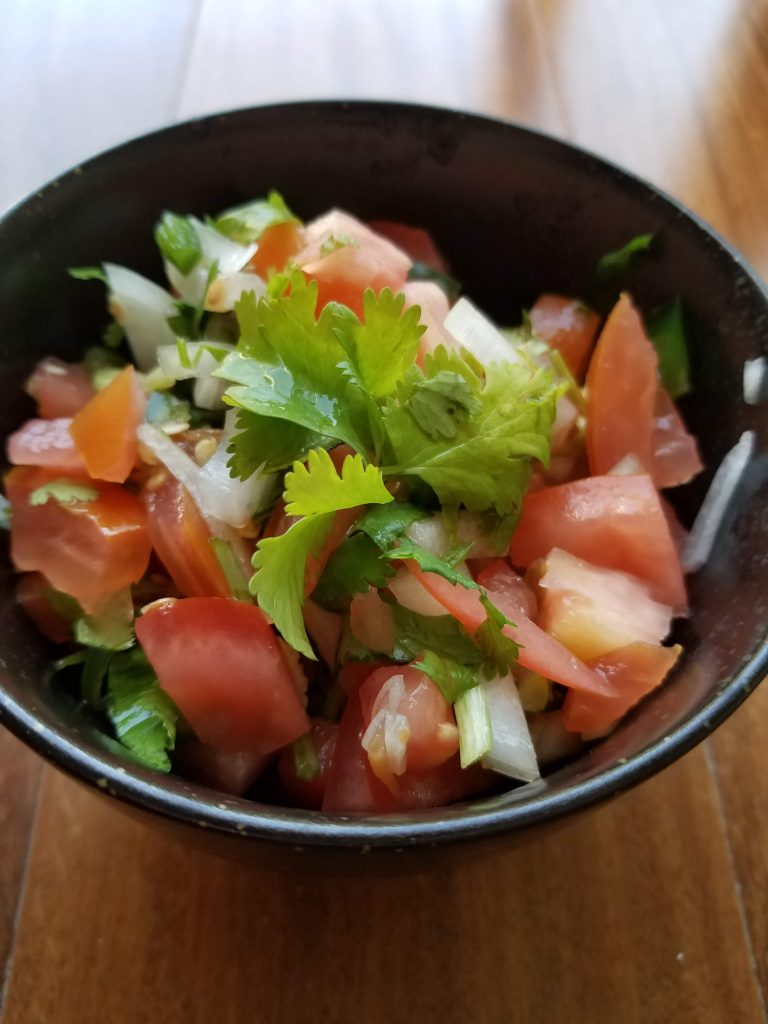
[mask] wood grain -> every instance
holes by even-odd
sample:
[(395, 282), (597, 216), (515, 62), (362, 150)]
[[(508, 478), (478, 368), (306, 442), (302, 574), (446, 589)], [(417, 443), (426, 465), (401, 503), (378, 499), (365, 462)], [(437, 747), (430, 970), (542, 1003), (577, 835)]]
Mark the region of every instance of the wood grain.
[[(364, 1022), (433, 1021), (595, 1024), (764, 1022), (768, 980), (768, 805), (763, 794), (768, 763), (768, 688), (763, 688), (704, 746), (640, 789), (556, 834), (491, 860), (472, 861), (446, 874), (399, 879), (286, 878), (222, 862), (123, 817), (46, 769), (25, 884), (21, 885), (40, 764), (7, 736), (0, 739), (0, 955), (14, 943), (1, 1024), (188, 1022)], [(183, 0), (104, 4), (94, 0), (5, 1), (0, 7), (0, 123), (11, 140), (0, 166), (0, 206), (94, 150), (171, 120), (248, 104), (326, 96), (381, 97), (453, 105), (526, 122), (613, 158), (684, 200), (735, 243), (764, 275), (768, 265), (768, 0), (324, 0)]]
[(58, 775), (47, 773), (3, 1024), (97, 1024), (163, 1020), (167, 1024), (266, 1022), (352, 1022), (392, 1024), (414, 1020), (478, 1022), (562, 1020), (578, 1024), (600, 1020), (722, 1024), (726, 1019), (751, 1024), (764, 1020), (744, 938), (723, 829), (701, 749), (646, 786), (554, 835), (491, 860), (465, 864), (447, 873), (396, 879), (344, 879), (313, 876), (283, 877), (218, 860), (123, 817)]

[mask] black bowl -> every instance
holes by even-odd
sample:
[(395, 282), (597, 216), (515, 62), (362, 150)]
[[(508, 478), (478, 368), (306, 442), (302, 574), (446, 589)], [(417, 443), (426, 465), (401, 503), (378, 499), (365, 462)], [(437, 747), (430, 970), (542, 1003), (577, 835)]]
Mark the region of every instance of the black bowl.
[[(47, 353), (75, 358), (104, 323), (100, 290), (68, 279), (65, 268), (111, 260), (159, 278), (161, 268), (151, 240), (152, 227), (162, 209), (211, 213), (277, 187), (304, 218), (337, 204), (366, 219), (392, 219), (429, 228), (472, 300), (502, 322), (513, 322), (542, 290), (585, 295), (598, 257), (639, 233), (655, 233), (654, 255), (638, 263), (630, 282), (631, 292), (644, 310), (680, 294), (694, 312), (693, 391), (683, 410), (701, 445), (708, 472), (674, 496), (679, 515), (689, 525), (715, 468), (745, 429), (756, 431), (758, 454), (766, 451), (768, 411), (742, 401), (743, 361), (767, 352), (768, 296), (741, 258), (694, 216), (655, 189), (589, 154), (516, 126), (450, 111), (382, 103), (320, 102), (241, 111), (183, 124), (126, 144), (77, 168), (26, 200), (0, 223), (1, 437), (32, 411), (19, 386), (36, 360)], [(281, 864), (306, 861), (293, 853), (332, 852), (345, 863), (381, 863), (384, 851), (444, 849), (521, 837), (608, 798), (658, 772), (703, 739), (739, 705), (767, 671), (768, 457), (753, 458), (709, 564), (690, 581), (692, 616), (678, 631), (687, 653), (673, 678), (586, 755), (537, 783), (484, 799), (432, 811), (381, 817), (327, 816), (227, 798), (178, 778), (159, 776), (122, 762), (96, 746), (75, 706), (50, 684), (45, 646), (14, 603), (12, 574), (5, 556), (0, 561), (0, 720), (42, 755), (76, 778), (157, 820), (183, 824), (234, 848)]]

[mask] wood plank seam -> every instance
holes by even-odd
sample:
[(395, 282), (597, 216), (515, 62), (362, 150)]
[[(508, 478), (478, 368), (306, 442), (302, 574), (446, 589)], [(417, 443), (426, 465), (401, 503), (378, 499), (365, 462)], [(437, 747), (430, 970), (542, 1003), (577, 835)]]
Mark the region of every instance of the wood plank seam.
[(755, 980), (764, 1019), (768, 1023), (768, 995), (762, 985), (753, 936), (744, 902), (744, 889), (738, 868), (734, 850), (731, 825), (726, 811), (717, 759), (708, 740), (703, 744), (707, 764), (713, 783), (715, 795), (722, 823), (727, 853), (730, 865), (740, 922), (750, 960), (750, 964)]

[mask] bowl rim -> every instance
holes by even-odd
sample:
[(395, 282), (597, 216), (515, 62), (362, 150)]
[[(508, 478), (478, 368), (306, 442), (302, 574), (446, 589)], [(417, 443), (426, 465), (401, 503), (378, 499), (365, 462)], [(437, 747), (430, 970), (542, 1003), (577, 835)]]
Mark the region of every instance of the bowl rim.
[[(555, 822), (573, 813), (602, 803), (656, 774), (700, 743), (733, 713), (768, 673), (768, 635), (764, 635), (739, 670), (687, 719), (636, 754), (561, 791), (548, 793), (545, 780), (540, 794), (530, 801), (499, 804), (499, 798), (485, 798), (426, 811), (379, 815), (329, 814), (260, 804), (192, 784), (178, 776), (161, 776), (83, 743), (74, 743), (39, 719), (33, 702), (27, 707), (0, 687), (0, 723), (52, 764), (86, 785), (163, 819), (263, 843), (364, 852), (375, 850), (441, 846), (500, 836)], [(742, 255), (700, 216), (653, 184), (582, 147), (514, 121), (437, 105), (381, 100), (322, 99), (242, 107), (177, 122), (130, 139), (102, 151), (52, 179), (12, 205), (0, 215), (0, 227), (22, 215), (26, 206), (63, 182), (107, 161), (119, 160), (124, 151), (148, 145), (166, 136), (201, 129), (207, 131), (240, 118), (268, 118), (290, 110), (310, 117), (344, 113), (407, 117), (437, 116), (494, 131), (503, 130), (598, 165), (604, 173), (672, 208), (741, 270), (747, 280), (768, 303), (768, 288)]]

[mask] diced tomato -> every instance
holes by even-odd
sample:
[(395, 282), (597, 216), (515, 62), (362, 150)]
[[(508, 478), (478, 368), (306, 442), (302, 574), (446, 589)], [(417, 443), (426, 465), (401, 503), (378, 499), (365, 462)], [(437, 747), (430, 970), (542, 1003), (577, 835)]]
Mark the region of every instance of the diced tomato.
[(255, 605), (217, 597), (196, 597), (162, 602), (153, 606), (136, 621), (136, 635), (163, 686), (202, 742), (223, 750), (270, 754), (309, 730), (309, 721), (299, 699), (277, 638), (263, 613)]
[[(542, 630), (526, 615), (522, 589), (515, 581), (520, 579), (500, 560), (479, 575), (478, 582), (487, 589), (490, 599), (516, 625), (504, 627), (504, 633), (520, 645), (519, 664), (566, 686), (593, 692), (602, 692), (605, 687), (604, 681), (557, 641)], [(455, 585), (434, 574), (422, 572), (414, 562), (406, 561), (408, 567), (434, 598), (438, 601), (472, 633), (487, 619), (477, 591)]]
[(51, 584), (41, 572), (23, 573), (17, 582), (16, 591), (18, 602), (40, 631), (54, 643), (60, 644), (72, 640), (72, 626), (56, 609), (50, 599)]
[(329, 667), (333, 669), (336, 664), (336, 656), (342, 632), (343, 622), (341, 615), (324, 609), (307, 597), (303, 605), (303, 611), (304, 621), (309, 635), (317, 651)]
[(348, 661), (340, 667), (336, 680), (340, 688), (348, 697), (357, 694), (364, 681), (374, 672), (389, 663), (381, 661), (358, 662)]
[(45, 419), (67, 417), (73, 417), (94, 396), (94, 390), (89, 376), (83, 365), (67, 363), (54, 357), (48, 357), (39, 363), (26, 383), (25, 389), (37, 402), (39, 416)]
[(372, 221), (369, 226), (377, 234), (383, 236), (404, 252), (415, 262), (420, 262), (433, 269), (443, 273), (447, 272), (447, 264), (444, 258), (437, 248), (431, 236), (426, 230), (388, 221)]
[(625, 456), (632, 452), (649, 472), (652, 467), (654, 420), (654, 409), (657, 387), (657, 358), (653, 346), (646, 336), (641, 318), (627, 294), (622, 294), (603, 327), (590, 363), (587, 379), (587, 423), (586, 436), (590, 470), (593, 475), (606, 474)]
[(254, 271), (266, 280), (272, 271), (282, 271), (289, 260), (293, 258), (302, 248), (304, 244), (304, 238), (302, 226), (294, 222), (272, 225), (264, 231), (258, 243), (258, 249), (251, 261), (250, 265)]
[(578, 300), (553, 294), (542, 294), (530, 309), (529, 314), (533, 331), (550, 346), (560, 352), (567, 366), (578, 381), (583, 380), (599, 324), (599, 316)]
[(652, 441), (652, 475), (657, 488), (671, 487), (688, 482), (703, 469), (696, 440), (687, 430), (674, 403), (664, 388), (659, 387), (656, 395)]
[(510, 558), (514, 565), (524, 567), (545, 556), (555, 547), (597, 565), (634, 575), (648, 583), (653, 599), (681, 610), (686, 604), (685, 586), (680, 562), (658, 494), (649, 475), (605, 475), (571, 482), (529, 494), (524, 499), (521, 518), (510, 545)]
[(309, 735), (314, 748), (318, 764), (317, 772), (312, 779), (303, 779), (297, 774), (294, 749), (293, 745), (285, 747), (278, 758), (278, 773), (285, 793), (292, 805), (309, 809), (321, 809), (326, 789), (330, 767), (334, 754), (339, 726), (319, 719), (313, 719)]
[(224, 750), (204, 744), (194, 737), (189, 737), (179, 745), (173, 756), (174, 768), (181, 769), (186, 776), (210, 788), (235, 795), (241, 795), (247, 791), (261, 774), (269, 760), (269, 756), (257, 751), (234, 751)]
[(330, 301), (340, 302), (352, 308), (359, 317), (363, 315), (363, 293), (368, 287), (377, 293), (386, 287), (398, 292), (405, 283), (411, 264), (410, 258), (385, 238), (377, 235), (355, 218), (339, 210), (332, 211), (305, 226), (306, 245), (295, 257), (295, 262), (309, 278), (318, 281), (318, 312)]
[(405, 284), (401, 290), (406, 295), (404, 310), (416, 305), (420, 307), (420, 315), (419, 322), (427, 328), (420, 341), (418, 360), (421, 365), (427, 353), (432, 352), (441, 344), (449, 348), (456, 347), (456, 342), (442, 325), (450, 310), (448, 299), (444, 291), (437, 285), (432, 282), (422, 281), (413, 281)]
[(9, 462), (15, 465), (44, 466), (58, 469), (79, 475), (87, 475), (87, 469), (70, 433), (71, 418), (64, 417), (51, 419), (31, 419), (7, 438), (7, 454)]
[(593, 695), (571, 692), (567, 695), (563, 709), (563, 723), (569, 730), (593, 737), (608, 731), (627, 711), (661, 683), (675, 664), (682, 650), (681, 646), (667, 647), (637, 642), (606, 653), (589, 664), (611, 683), (612, 693), (601, 695)]
[(539, 583), (541, 615), (539, 620), (542, 627), (582, 660), (587, 661), (614, 649), (636, 641), (659, 644), (669, 633), (673, 609), (654, 601), (649, 595), (647, 586), (634, 577), (615, 570), (596, 567), (555, 548), (543, 563), (543, 574)]
[(367, 677), (359, 692), (366, 732), (364, 736), (369, 762), (374, 774), (394, 793), (398, 793), (398, 777), (409, 771), (424, 772), (441, 764), (458, 750), (458, 732), (452, 710), (431, 678), (417, 669), (407, 666), (383, 668)]
[(146, 397), (133, 366), (128, 365), (101, 391), (96, 394), (75, 416), (69, 430), (92, 478), (120, 483), (127, 479), (136, 461), (138, 449), (136, 431), (144, 416)]
[(561, 710), (541, 712), (528, 716), (529, 729), (536, 753), (537, 761), (542, 768), (546, 766), (573, 756), (581, 750), (583, 743), (580, 737), (567, 729), (563, 723)]
[(211, 532), (190, 495), (178, 480), (169, 476), (159, 485), (150, 481), (144, 492), (149, 533), (153, 547), (181, 594), (186, 597), (203, 597), (207, 596), (230, 597), (231, 591), (211, 544)]
[(5, 478), (6, 493), (13, 510), (11, 532), (11, 555), (17, 570), (43, 572), (54, 587), (76, 598), (88, 612), (107, 596), (141, 579), (147, 569), (151, 548), (143, 502), (124, 488), (110, 483), (89, 484), (98, 493), (95, 499), (62, 503), (52, 498), (40, 505), (30, 505), (29, 496), (34, 490), (61, 478), (60, 472), (41, 468), (19, 467), (10, 471)]
[(357, 594), (353, 597), (349, 611), (349, 627), (356, 640), (369, 649), (380, 653), (391, 654), (395, 644), (395, 626), (391, 609), (381, 598), (377, 589), (372, 588), (363, 594)]

